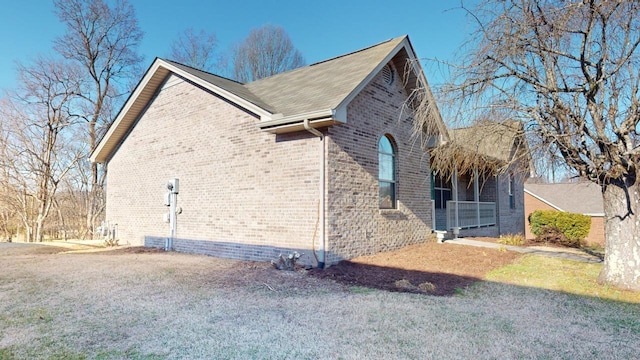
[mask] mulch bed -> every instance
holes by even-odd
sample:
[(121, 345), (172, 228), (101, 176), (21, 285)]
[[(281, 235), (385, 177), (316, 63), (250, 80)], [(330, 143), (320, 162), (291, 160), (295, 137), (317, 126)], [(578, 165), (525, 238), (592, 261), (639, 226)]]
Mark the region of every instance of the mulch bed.
[(309, 274), (318, 278), (329, 279), (348, 286), (360, 286), (396, 292), (424, 293), (432, 295), (446, 296), (451, 295), (475, 282), (483, 280), (486, 274), (494, 269), (511, 263), (521, 255), (514, 252), (452, 244), (440, 244), (432, 242), (422, 244), (412, 245), (398, 250), (369, 256), (363, 256), (347, 261), (343, 261), (324, 270), (316, 269), (309, 270)]

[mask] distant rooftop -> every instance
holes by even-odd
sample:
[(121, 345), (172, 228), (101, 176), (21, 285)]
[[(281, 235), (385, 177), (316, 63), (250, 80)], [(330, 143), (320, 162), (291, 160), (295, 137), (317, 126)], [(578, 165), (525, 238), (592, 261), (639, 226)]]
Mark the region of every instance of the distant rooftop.
[(545, 202), (560, 210), (569, 212), (593, 215), (602, 215), (604, 212), (602, 195), (600, 186), (591, 182), (563, 183), (556, 183), (552, 184), (546, 183), (536, 183), (526, 182), (524, 185), (525, 191)]

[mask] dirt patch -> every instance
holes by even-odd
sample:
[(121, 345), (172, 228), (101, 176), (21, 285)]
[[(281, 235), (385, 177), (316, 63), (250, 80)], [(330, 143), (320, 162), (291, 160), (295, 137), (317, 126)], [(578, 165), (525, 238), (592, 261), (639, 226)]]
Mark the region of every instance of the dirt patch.
[[(211, 286), (221, 286), (227, 288), (247, 286), (260, 287), (278, 292), (317, 287), (322, 279), (334, 280), (337, 286), (359, 286), (397, 292), (407, 292), (446, 296), (483, 279), (488, 271), (513, 262), (520, 254), (512, 252), (452, 244), (440, 244), (431, 242), (406, 247), (398, 250), (369, 256), (364, 256), (340, 263), (323, 270), (316, 269), (293, 272), (275, 270), (267, 263), (219, 259), (214, 262), (217, 266), (209, 265), (196, 271), (190, 267), (187, 271), (191, 273), (190, 279)], [(4, 244), (0, 245), (0, 256), (23, 255), (42, 255), (63, 253), (69, 256), (91, 254), (110, 257), (115, 255), (130, 256), (160, 255), (162, 259), (174, 261), (188, 259), (196, 260), (201, 257), (185, 256), (172, 252), (166, 253), (162, 249), (139, 247), (122, 247), (91, 249), (81, 248), (77, 249), (27, 244)]]
[(482, 280), (490, 270), (512, 263), (521, 254), (500, 250), (450, 244), (441, 244), (431, 242), (409, 246), (395, 251), (360, 257), (347, 261), (341, 262), (324, 270), (314, 269), (308, 273), (313, 276), (332, 280), (350, 286), (361, 286), (397, 292), (404, 292), (425, 293), (444, 296), (453, 294), (459, 289), (463, 289), (473, 283)]
[(124, 247), (116, 247), (106, 248), (102, 251), (98, 252), (98, 254), (107, 255), (130, 254), (134, 254), (157, 253), (165, 253), (164, 249), (147, 247), (137, 246), (126, 246)]

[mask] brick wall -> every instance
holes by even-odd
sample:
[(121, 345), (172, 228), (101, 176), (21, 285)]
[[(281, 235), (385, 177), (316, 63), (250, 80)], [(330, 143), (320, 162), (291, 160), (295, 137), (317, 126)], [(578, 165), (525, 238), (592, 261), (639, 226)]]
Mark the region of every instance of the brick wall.
[[(305, 253), (304, 262), (315, 264), (312, 241), (318, 246), (320, 233), (316, 228), (319, 215), (320, 162), (323, 148), (326, 156), (326, 203), (327, 265), (365, 253), (370, 254), (424, 241), (428, 238), (431, 228), (430, 182), (428, 158), (411, 137), (411, 118), (400, 113), (407, 94), (399, 80), (390, 86), (378, 75), (348, 106), (348, 124), (322, 129), (326, 136), (324, 144), (307, 131), (277, 136), (262, 132), (256, 127), (257, 117), (177, 76), (171, 75), (108, 164), (107, 193), (107, 220), (112, 224), (117, 223), (120, 243), (162, 247), (170, 228), (161, 218), (168, 208), (162, 205), (165, 183), (171, 178), (180, 178), (178, 205), (184, 210), (178, 217), (175, 250), (254, 260), (269, 260), (283, 252), (296, 250)], [(378, 207), (378, 139), (385, 134), (391, 135), (397, 150), (397, 209), (381, 211)]]
[(256, 260), (266, 260), (274, 257), (284, 249), (293, 249), (305, 252), (308, 260), (313, 258), (311, 250), (318, 212), (321, 143), (317, 138), (305, 132), (278, 136), (262, 132), (255, 126), (258, 120), (255, 116), (176, 76), (172, 76), (164, 85), (108, 164), (106, 217), (111, 224), (118, 223), (118, 236), (121, 243), (162, 247), (170, 227), (162, 221), (163, 214), (169, 210), (162, 204), (166, 182), (171, 178), (180, 178), (178, 204), (184, 211), (178, 215), (176, 249), (189, 252), (205, 253)]
[[(331, 263), (359, 255), (375, 253), (425, 241), (431, 230), (430, 176), (428, 158), (411, 136), (411, 118), (405, 114), (401, 116), (401, 107), (407, 96), (396, 71), (395, 82), (389, 86), (379, 74), (348, 106), (347, 124), (328, 128), (328, 174), (327, 235), (330, 246), (327, 263)], [(385, 134), (389, 134), (396, 146), (397, 209), (381, 210), (378, 204), (379, 189), (378, 180), (378, 140)]]

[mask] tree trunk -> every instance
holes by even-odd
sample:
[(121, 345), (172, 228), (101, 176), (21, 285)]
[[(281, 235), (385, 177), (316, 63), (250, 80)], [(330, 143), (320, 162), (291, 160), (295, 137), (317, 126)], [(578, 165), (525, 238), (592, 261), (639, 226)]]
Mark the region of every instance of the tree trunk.
[(606, 240), (604, 265), (599, 277), (599, 281), (625, 289), (640, 290), (640, 181), (634, 181), (627, 184), (627, 188), (622, 184), (611, 184), (605, 187), (603, 194), (605, 221), (605, 234)]

